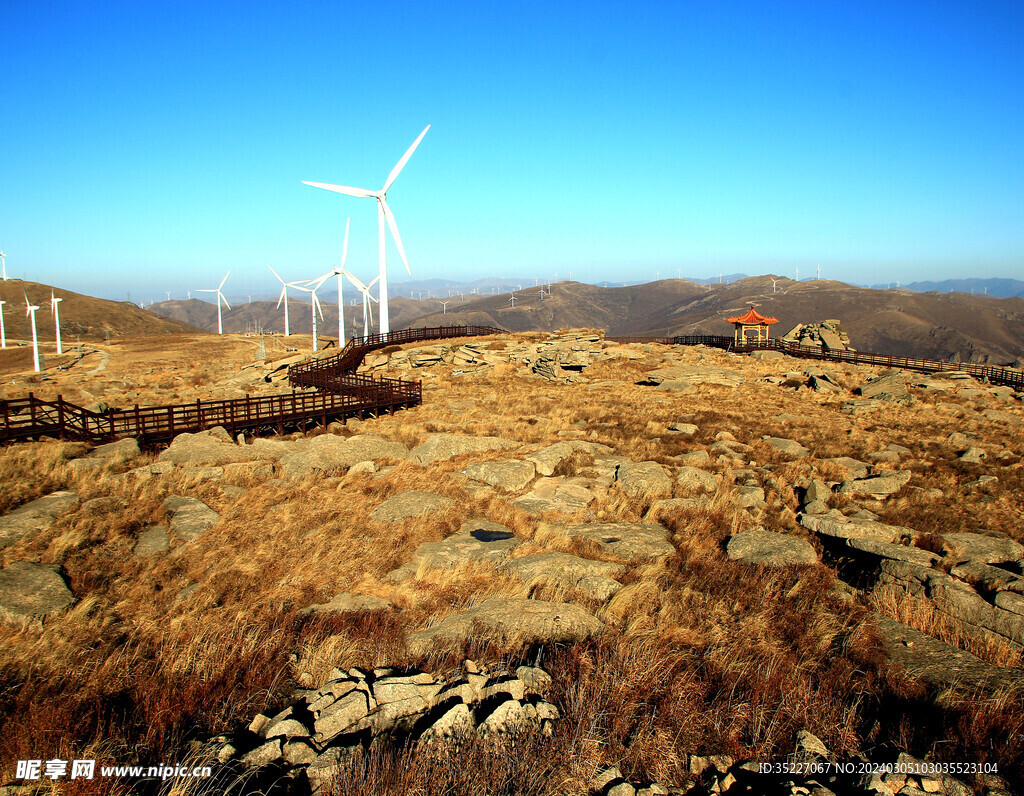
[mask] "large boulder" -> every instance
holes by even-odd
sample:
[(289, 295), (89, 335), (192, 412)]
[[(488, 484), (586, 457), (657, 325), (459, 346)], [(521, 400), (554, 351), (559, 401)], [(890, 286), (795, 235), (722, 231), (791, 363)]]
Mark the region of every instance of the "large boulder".
[(599, 634), (604, 628), (604, 624), (581, 606), (516, 598), (491, 597), (468, 609), (448, 617), (432, 627), (409, 635), (407, 641), (408, 650), (414, 655), (426, 655), (435, 644), (460, 646), (471, 639), (480, 638), (502, 645), (547, 644), (562, 642), (574, 643), (587, 640)]
[(672, 492), (672, 482), (663, 466), (653, 461), (623, 463), (618, 467), (615, 474), (615, 480), (618, 487), (627, 494), (655, 499), (669, 497)]
[(567, 537), (595, 543), (605, 553), (632, 562), (644, 562), (663, 558), (675, 552), (675, 548), (668, 540), (669, 532), (665, 527), (657, 523), (641, 522), (614, 522), (610, 523), (596, 523), (565, 526), (553, 529), (556, 534)]
[(417, 566), (421, 564), (437, 568), (453, 568), (465, 563), (485, 563), (496, 564), (503, 560), (521, 542), (507, 526), (479, 519), (466, 522), (461, 526), (460, 531), (441, 541), (423, 544), (414, 551), (412, 563)]
[(35, 622), (41, 621), (48, 616), (62, 612), (74, 603), (75, 599), (56, 567), (42, 564), (21, 561), (13, 563), (0, 570), (0, 618), (12, 623)]
[(1017, 561), (1024, 561), (1024, 545), (1004, 536), (991, 536), (967, 532), (953, 532), (941, 534), (951, 556), (956, 562), (975, 561), (986, 563), (1001, 563)]
[(409, 453), (408, 447), (399, 442), (391, 441), (375, 435), (363, 434), (347, 438), (329, 434), (313, 438), (304, 449), (292, 453), (282, 458), (281, 462), (285, 475), (290, 478), (299, 478), (319, 473), (331, 473), (344, 470), (360, 462), (387, 459), (405, 459)]
[(878, 376), (867, 381), (855, 391), (865, 398), (895, 402), (901, 402), (909, 399), (909, 393), (907, 389), (905, 377), (901, 370), (889, 370)]
[(171, 533), (186, 542), (190, 542), (218, 524), (221, 518), (219, 514), (199, 499), (187, 496), (171, 495), (164, 500), (163, 506), (169, 515), (170, 519), (168, 526)]
[(450, 459), (464, 454), (485, 451), (506, 449), (517, 447), (520, 443), (515, 441), (497, 437), (480, 437), (451, 433), (438, 433), (430, 436), (427, 441), (413, 448), (409, 454), (409, 458), (422, 464), (427, 464)]
[(816, 563), (818, 558), (814, 548), (806, 540), (780, 533), (772, 532), (762, 529), (757, 529), (735, 535), (728, 541), (727, 554), (730, 559), (752, 564), (763, 564), (773, 566), (798, 565), (807, 565)]
[(536, 467), (537, 473), (542, 476), (552, 476), (558, 466), (578, 452), (595, 456), (611, 454), (612, 450), (610, 447), (596, 443), (590, 443), (577, 440), (569, 440), (552, 444), (525, 457), (526, 461), (532, 462)]
[(75, 491), (57, 491), (28, 503), (0, 518), (0, 549), (8, 546), (24, 536), (52, 527), (56, 520), (77, 506), (80, 501)]
[(895, 544), (912, 539), (917, 535), (912, 529), (901, 526), (895, 526), (873, 521), (855, 520), (830, 516), (805, 514), (801, 516), (800, 525), (820, 535), (839, 538), (844, 540), (855, 539), (867, 539), (888, 544)]
[(539, 514), (549, 511), (555, 511), (563, 513), (573, 513), (584, 509), (596, 498), (596, 494), (586, 487), (579, 484), (567, 483), (560, 477), (545, 477), (538, 479), (531, 491), (513, 500), (513, 505), (531, 514)]
[(622, 565), (609, 562), (600, 562), (565, 553), (549, 552), (510, 559), (501, 566), (502, 570), (517, 577), (529, 586), (546, 583), (563, 588), (576, 588), (594, 599), (605, 600), (621, 588), (621, 584), (615, 580), (625, 569)]
[(449, 498), (431, 493), (415, 490), (409, 490), (388, 498), (371, 511), (369, 517), (374, 521), (387, 524), (399, 523), (408, 518), (414, 518), (446, 508), (455, 502)]
[(535, 473), (535, 465), (528, 461), (511, 460), (498, 462), (483, 462), (471, 465), (466, 470), (466, 475), (470, 478), (510, 492), (520, 492), (533, 480)]
[(257, 457), (249, 446), (240, 446), (205, 431), (196, 433), (183, 433), (174, 437), (170, 446), (159, 454), (158, 461), (187, 467), (206, 466), (220, 466), (231, 463), (249, 461)]
[(717, 480), (713, 474), (698, 467), (687, 465), (679, 468), (676, 477), (677, 483), (681, 489), (687, 492), (716, 492), (718, 485)]
[(888, 471), (865, 478), (858, 479), (848, 482), (854, 493), (868, 495), (876, 497), (887, 497), (897, 492), (908, 483), (911, 477), (911, 471)]
[(791, 439), (769, 436), (765, 436), (761, 438), (771, 447), (783, 454), (789, 456), (796, 458), (804, 458), (810, 455), (810, 450), (799, 443)]
[(676, 365), (665, 368), (648, 371), (645, 375), (646, 382), (659, 385), (665, 382), (673, 382), (691, 385), (704, 384), (709, 384), (736, 388), (744, 382), (743, 372), (724, 368), (710, 366), (688, 365)]

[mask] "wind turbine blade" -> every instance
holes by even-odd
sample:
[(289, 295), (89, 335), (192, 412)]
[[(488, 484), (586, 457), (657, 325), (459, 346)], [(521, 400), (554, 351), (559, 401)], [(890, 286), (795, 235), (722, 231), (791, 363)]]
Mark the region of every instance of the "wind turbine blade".
[(381, 194), (385, 194), (406, 164), (421, 141), (431, 125), (427, 125), (421, 133), (405, 153), (392, 170), (380, 192)]
[(347, 186), (308, 181), (302, 181), (304, 184), (356, 197), (373, 197), (377, 196), (377, 192), (372, 191), (365, 189)]
[(196, 292), (218, 292), (218, 289), (197, 289)]
[(324, 318), (322, 310), (322, 306), (317, 295), (313, 291), (312, 296), (314, 305), (319, 314), (322, 321)]
[(408, 273), (411, 277), (411, 271), (398, 230), (396, 222), (392, 213), (383, 198), (380, 198), (380, 203), (386, 218), (398, 251)]
[(359, 290), (364, 291), (368, 289), (368, 286), (362, 283), (362, 281), (352, 274), (346, 271), (345, 275), (354, 286)]
[(340, 268), (343, 270), (347, 259), (347, 254), (349, 238), (349, 234), (350, 218), (347, 217), (345, 235), (343, 246), (343, 251)]
[(224, 277), (218, 287), (218, 290), (223, 287), (223, 286), (227, 279), (230, 274), (230, 270), (229, 270)]
[(231, 308), (229, 304), (226, 299), (220, 291), (218, 288), (217, 292), (218, 296), (218, 299), (223, 301), (224, 305), (230, 310)]
[(273, 266), (268, 265), (268, 267), (272, 272), (276, 278), (284, 284), (284, 281), (280, 276), (272, 267)]
[(334, 269), (305, 283), (307, 285), (315, 285), (314, 289), (318, 289), (325, 282), (330, 278), (336, 275), (335, 271)]

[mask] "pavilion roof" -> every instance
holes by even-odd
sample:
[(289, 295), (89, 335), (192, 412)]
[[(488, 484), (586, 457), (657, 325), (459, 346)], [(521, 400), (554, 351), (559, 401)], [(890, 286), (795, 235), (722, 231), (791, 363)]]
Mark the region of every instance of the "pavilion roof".
[(744, 315), (726, 319), (728, 323), (740, 324), (748, 326), (759, 325), (768, 325), (779, 322), (777, 318), (764, 316), (756, 312), (752, 304), (749, 311)]

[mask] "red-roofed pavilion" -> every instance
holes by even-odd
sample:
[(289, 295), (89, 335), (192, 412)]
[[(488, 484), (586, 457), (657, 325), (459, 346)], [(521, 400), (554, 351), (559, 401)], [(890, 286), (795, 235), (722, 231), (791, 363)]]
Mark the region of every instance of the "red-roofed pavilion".
[(725, 319), (735, 325), (735, 343), (738, 345), (767, 342), (769, 338), (769, 325), (779, 322), (777, 318), (763, 316), (757, 312), (751, 304), (749, 312), (741, 316)]

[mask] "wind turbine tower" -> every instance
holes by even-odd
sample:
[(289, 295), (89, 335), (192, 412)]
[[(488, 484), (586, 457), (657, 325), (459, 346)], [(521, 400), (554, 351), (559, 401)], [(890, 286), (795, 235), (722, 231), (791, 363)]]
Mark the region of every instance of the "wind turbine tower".
[(777, 287), (777, 283), (781, 280), (771, 277), (769, 278), (771, 279), (773, 286), (773, 295), (774, 293), (775, 295)]
[(230, 306), (223, 295), (221, 290), (231, 272), (229, 270), (216, 289), (198, 289), (198, 292), (212, 292), (216, 294), (218, 317), (218, 334), (223, 334), (222, 319), (222, 311), (221, 302), (230, 310)]
[(376, 191), (346, 186), (306, 181), (302, 183), (355, 197), (372, 197), (378, 201), (379, 291), (380, 298), (379, 321), (380, 332), (385, 334), (390, 332), (388, 301), (388, 283), (386, 265), (385, 223), (389, 227), (398, 252), (410, 276), (411, 272), (394, 216), (386, 201), (387, 192), (418, 146), (429, 129), (428, 124), (391, 171), (382, 188)]
[(7, 278), (5, 260), (6, 254), (0, 249), (0, 275), (2, 275), (2, 280), (7, 282)]
[(376, 277), (367, 284), (363, 284), (359, 279), (349, 272), (345, 272), (346, 276), (353, 285), (359, 290), (363, 297), (363, 335), (367, 337), (370, 333), (370, 327), (372, 323), (372, 306), (371, 302), (375, 300), (370, 293), (370, 290), (380, 277)]
[(315, 353), (318, 349), (318, 337), (317, 314), (318, 310), (322, 321), (323, 317), (322, 308), (314, 288), (295, 285), (296, 289), (311, 293), (311, 305), (312, 347)]
[(346, 343), (344, 317), (343, 288), (343, 278), (346, 274), (345, 268), (347, 257), (350, 219), (347, 218), (342, 257), (340, 265), (307, 284), (311, 285), (315, 291), (332, 276), (336, 276), (337, 280), (339, 315), (339, 348), (344, 347)]
[(63, 300), (62, 298), (57, 298), (51, 290), (51, 307), (55, 322), (56, 344), (56, 351), (58, 355), (62, 354), (62, 349), (59, 314), (59, 302)]
[(817, 266), (817, 280), (820, 281), (821, 277), (821, 267), (819, 263)]
[(282, 301), (284, 302), (285, 312), (285, 324), (284, 337), (290, 336), (289, 315), (287, 299), (287, 288), (290, 287), (296, 288), (300, 286), (300, 281), (289, 282), (285, 282), (270, 265), (267, 265), (277, 279), (282, 283), (282, 290), (276, 307), (280, 308)]
[(446, 310), (447, 304), (451, 302), (449, 301), (445, 301), (441, 302), (443, 309), (443, 315), (446, 315)]
[(36, 305), (32, 305), (29, 301), (26, 292), (25, 296), (26, 304), (26, 316), (30, 318), (32, 334), (33, 351), (34, 371), (39, 373), (40, 367), (39, 351), (35, 318), (35, 312), (41, 308)]

